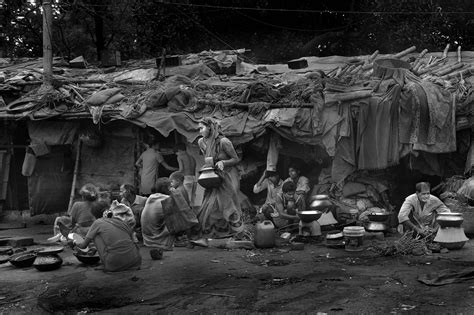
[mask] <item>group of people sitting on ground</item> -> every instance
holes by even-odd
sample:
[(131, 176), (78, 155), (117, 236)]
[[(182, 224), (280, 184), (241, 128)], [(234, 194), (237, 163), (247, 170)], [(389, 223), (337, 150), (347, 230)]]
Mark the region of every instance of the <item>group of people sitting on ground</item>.
[[(92, 241), (104, 265), (104, 271), (118, 271), (141, 267), (141, 258), (137, 245), (138, 240), (134, 230), (137, 226), (138, 218), (147, 198), (135, 194), (133, 186), (125, 184), (120, 187), (121, 202), (111, 200), (110, 193), (91, 184), (86, 184), (79, 191), (82, 200), (75, 202), (69, 210), (66, 216), (57, 217), (54, 224), (54, 236), (48, 240), (52, 242), (62, 240), (81, 249), (87, 248)], [(80, 238), (82, 242), (76, 242)]]
[(139, 266), (137, 246), (138, 238), (142, 238), (145, 246), (160, 247), (166, 250), (171, 250), (175, 240), (176, 235), (169, 232), (166, 222), (166, 211), (171, 214), (185, 211), (187, 228), (177, 231), (190, 236), (190, 231), (198, 222), (191, 204), (189, 193), (184, 184), (185, 176), (177, 171), (171, 174), (169, 178), (160, 178), (149, 197), (141, 196), (136, 193), (135, 187), (129, 184), (120, 185), (120, 200), (111, 200), (110, 193), (100, 193), (100, 189), (92, 184), (86, 184), (80, 190), (81, 200), (74, 203), (66, 216), (57, 217), (53, 227), (55, 235), (48, 240), (52, 242), (62, 240), (67, 241), (72, 232), (84, 238), (84, 242), (73, 244), (81, 249), (88, 247), (89, 243), (93, 242), (107, 271), (118, 271)]
[[(138, 267), (141, 260), (137, 247), (137, 240), (141, 235), (144, 246), (157, 247), (171, 250), (178, 236), (182, 236), (188, 246), (191, 240), (196, 244), (203, 244), (208, 237), (225, 236), (235, 236), (243, 231), (241, 201), (239, 196), (240, 184), (236, 165), (240, 161), (231, 141), (222, 135), (219, 123), (211, 118), (204, 118), (199, 125), (201, 137), (198, 141), (199, 147), (205, 158), (209, 158), (222, 180), (218, 187), (205, 189), (203, 200), (199, 209), (193, 209), (195, 161), (191, 160), (182, 145), (178, 146), (177, 154), (181, 172), (174, 168), (169, 178), (156, 178), (158, 165), (163, 162), (155, 148), (148, 147), (137, 163), (142, 169), (140, 190), (143, 195), (138, 195), (133, 186), (126, 183), (120, 187), (121, 201), (111, 200), (110, 195), (91, 184), (84, 185), (79, 193), (83, 199), (74, 203), (66, 216), (57, 217), (54, 226), (55, 235), (49, 241), (58, 241), (61, 237), (67, 238), (70, 233), (77, 233), (83, 237), (84, 241), (73, 244), (79, 248), (87, 248), (92, 241), (96, 246), (106, 271), (118, 271)], [(148, 181), (151, 172), (153, 179)]]
[[(155, 150), (143, 153), (137, 163), (143, 168), (142, 173), (141, 191), (143, 195), (138, 195), (135, 187), (129, 184), (123, 184), (120, 188), (120, 201), (111, 199), (110, 193), (91, 184), (84, 185), (79, 193), (83, 199), (74, 203), (66, 216), (57, 217), (54, 226), (54, 236), (49, 240), (56, 241), (62, 237), (67, 238), (69, 233), (78, 233), (85, 240), (72, 244), (81, 249), (86, 248), (93, 242), (102, 261), (106, 271), (118, 271), (140, 267), (141, 259), (137, 244), (140, 236), (145, 246), (154, 247), (171, 250), (176, 243), (177, 238), (181, 238), (187, 246), (205, 244), (207, 238), (232, 236), (237, 237), (244, 229), (242, 218), (239, 175), (236, 166), (240, 160), (230, 140), (221, 133), (219, 122), (211, 118), (204, 118), (199, 125), (199, 130), (202, 137), (197, 141), (206, 161), (213, 166), (222, 183), (216, 187), (206, 188), (202, 203), (198, 209), (193, 208), (195, 160), (186, 153), (185, 145), (179, 145), (177, 152), (179, 169), (173, 168), (174, 172), (167, 178), (156, 178), (158, 165), (164, 161)], [(272, 220), (277, 227), (298, 222), (297, 211), (305, 211), (310, 188), (308, 179), (301, 175), (298, 167), (293, 165), (289, 167), (289, 178), (282, 180), (276, 171), (266, 171), (254, 186), (254, 194), (267, 190), (266, 201), (259, 211), (258, 218)], [(416, 186), (417, 193), (408, 197), (400, 210), (399, 221), (420, 234), (426, 233), (422, 226), (432, 219), (433, 213), (449, 211), (438, 199), (429, 193), (429, 184), (421, 183)], [(152, 173), (153, 180), (142, 180)], [(149, 164), (156, 163), (152, 168)]]
[[(260, 220), (271, 220), (275, 226), (280, 227), (286, 226), (299, 221), (297, 212), (306, 210), (308, 198), (307, 194), (310, 190), (308, 178), (300, 175), (299, 167), (293, 165), (289, 167), (289, 177), (283, 181), (277, 172), (266, 170), (253, 188), (253, 193), (259, 193), (267, 189), (267, 194), (265, 202), (259, 210), (257, 217)], [(416, 184), (416, 192), (406, 198), (400, 209), (398, 216), (398, 221), (403, 227), (405, 231), (413, 231), (415, 235), (426, 236), (434, 233), (438, 227), (436, 220), (436, 215), (441, 213), (450, 212), (450, 209), (438, 198), (430, 193), (430, 184), (427, 182), (420, 182)]]
[(289, 177), (284, 180), (281, 179), (279, 174), (275, 171), (270, 170), (266, 170), (262, 175), (258, 182), (253, 186), (253, 192), (257, 194), (267, 189), (267, 194), (265, 202), (259, 210), (259, 214), (257, 215), (257, 219), (262, 220), (266, 219), (272, 221), (276, 227), (282, 227), (299, 221), (299, 217), (297, 216), (297, 212), (306, 210), (307, 204), (308, 194), (310, 190), (309, 181), (307, 177), (300, 175), (300, 170), (298, 166), (294, 165), (290, 165), (289, 170)]

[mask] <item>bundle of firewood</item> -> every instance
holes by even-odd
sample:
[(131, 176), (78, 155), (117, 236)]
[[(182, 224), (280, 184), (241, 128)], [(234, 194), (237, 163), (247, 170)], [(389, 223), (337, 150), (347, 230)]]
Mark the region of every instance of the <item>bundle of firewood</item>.
[(432, 243), (435, 235), (432, 233), (422, 237), (420, 236), (414, 236), (412, 231), (407, 231), (397, 240), (391, 244), (377, 245), (370, 246), (372, 250), (383, 256), (387, 256), (408, 255), (412, 254), (415, 255), (421, 255), (429, 253), (428, 245)]
[[(445, 48), (441, 57), (430, 56), (429, 58), (424, 56), (429, 52), (426, 48), (415, 57), (411, 57), (406, 60), (411, 66), (411, 71), (415, 74), (423, 79), (430, 79), (434, 78), (440, 80), (445, 81), (446, 85), (452, 86), (474, 73), (474, 66), (462, 62), (461, 53), (461, 45), (457, 49), (457, 60), (448, 64), (448, 52), (450, 45), (448, 44)], [(372, 75), (373, 63), (379, 55), (379, 51), (377, 50), (365, 60), (357, 59), (350, 60), (347, 64), (336, 68), (328, 72), (326, 76), (351, 84), (357, 80), (367, 78)], [(400, 59), (415, 51), (417, 46), (411, 47), (389, 57), (395, 59)]]

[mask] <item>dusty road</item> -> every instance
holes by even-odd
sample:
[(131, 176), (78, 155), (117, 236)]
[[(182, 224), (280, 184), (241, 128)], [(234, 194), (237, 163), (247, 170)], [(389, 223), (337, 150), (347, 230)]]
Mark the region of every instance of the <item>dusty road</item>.
[[(435, 287), (425, 285), (417, 280), (418, 275), (449, 269), (459, 271), (474, 267), (474, 242), (470, 241), (462, 250), (425, 256), (381, 257), (370, 251), (351, 253), (341, 249), (329, 249), (321, 244), (306, 244), (304, 251), (292, 251), (285, 247), (263, 250), (226, 250), (211, 248), (176, 248), (171, 252), (166, 252), (163, 261), (151, 260), (148, 248), (141, 247), (143, 259), (142, 270), (108, 274), (98, 268), (81, 265), (67, 248), (61, 255), (65, 262), (59, 270), (48, 272), (38, 272), (35, 268), (16, 269), (8, 263), (0, 265), (0, 312), (32, 314), (92, 312), (115, 313), (238, 313), (281, 312), (291, 314), (306, 312), (341, 313), (374, 313), (378, 314), (399, 313), (474, 313), (474, 280)], [(45, 239), (49, 235), (50, 227), (34, 231), (35, 240)], [(14, 231), (0, 231), (0, 235), (10, 234)], [(29, 233), (23, 230), (15, 233)]]

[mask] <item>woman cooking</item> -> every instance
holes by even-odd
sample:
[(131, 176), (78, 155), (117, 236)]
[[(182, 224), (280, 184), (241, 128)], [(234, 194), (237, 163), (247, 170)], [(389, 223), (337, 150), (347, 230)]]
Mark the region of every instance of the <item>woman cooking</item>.
[(92, 208), (92, 213), (96, 219), (90, 228), (85, 238), (82, 242), (76, 244), (75, 241), (71, 241), (72, 247), (76, 246), (81, 249), (85, 249), (93, 241), (97, 248), (98, 253), (104, 266), (104, 271), (113, 272), (128, 270), (135, 270), (140, 269), (142, 260), (138, 247), (134, 242), (132, 236), (133, 230), (127, 223), (116, 217), (103, 217), (103, 213), (108, 207), (107, 203), (103, 202), (98, 202)]
[(203, 200), (198, 216), (201, 234), (210, 237), (233, 235), (243, 232), (242, 213), (238, 196), (239, 178), (236, 166), (239, 161), (237, 154), (231, 141), (221, 133), (219, 124), (214, 118), (204, 118), (199, 124), (199, 132), (202, 137), (197, 141), (200, 149), (207, 161), (211, 158), (223, 182), (216, 188), (205, 189)]

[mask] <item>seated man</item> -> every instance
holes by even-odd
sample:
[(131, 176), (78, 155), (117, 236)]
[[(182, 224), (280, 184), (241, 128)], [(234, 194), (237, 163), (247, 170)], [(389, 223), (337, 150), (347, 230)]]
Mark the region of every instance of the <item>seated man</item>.
[(264, 209), (264, 214), (267, 219), (272, 220), (276, 227), (282, 227), (294, 223), (296, 223), (300, 220), (296, 212), (305, 210), (305, 204), (304, 199), (296, 194), (296, 187), (294, 183), (290, 181), (283, 184), (282, 187), (282, 191), (277, 194), (276, 199), (275, 206)]
[(300, 169), (298, 166), (294, 165), (290, 165), (288, 170), (289, 172), (289, 176), (284, 182), (288, 182), (290, 181), (294, 183), (296, 187), (296, 194), (302, 197), (305, 202), (308, 192), (309, 194), (310, 188), (309, 181), (307, 177), (303, 176), (300, 175)]
[(265, 202), (260, 209), (259, 212), (260, 213), (271, 210), (275, 207), (277, 196), (277, 194), (281, 192), (283, 182), (280, 178), (279, 174), (277, 172), (273, 171), (266, 170), (262, 175), (258, 182), (254, 185), (253, 190), (255, 194), (259, 193), (267, 189), (267, 194)]
[(400, 224), (402, 224), (405, 229), (412, 230), (421, 235), (425, 235), (436, 230), (438, 227), (436, 221), (436, 215), (440, 213), (450, 212), (450, 209), (438, 198), (430, 194), (430, 184), (427, 182), (420, 182), (416, 184), (416, 193), (407, 197), (401, 207), (398, 216), (398, 220)]

